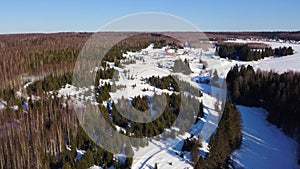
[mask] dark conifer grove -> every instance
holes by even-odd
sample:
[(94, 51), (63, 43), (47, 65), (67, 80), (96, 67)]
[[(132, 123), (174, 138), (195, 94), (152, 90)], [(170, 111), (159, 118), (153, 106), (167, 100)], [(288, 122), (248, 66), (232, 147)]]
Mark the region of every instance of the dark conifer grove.
[(225, 44), (217, 45), (216, 51), (216, 55), (220, 56), (221, 58), (236, 59), (243, 61), (250, 61), (262, 59), (266, 57), (274, 56), (279, 57), (283, 56), (292, 55), (294, 52), (292, 48), (293, 47), (281, 47), (273, 49), (271, 47), (265, 46), (260, 46), (256, 44), (237, 44), (227, 43), (229, 44)]

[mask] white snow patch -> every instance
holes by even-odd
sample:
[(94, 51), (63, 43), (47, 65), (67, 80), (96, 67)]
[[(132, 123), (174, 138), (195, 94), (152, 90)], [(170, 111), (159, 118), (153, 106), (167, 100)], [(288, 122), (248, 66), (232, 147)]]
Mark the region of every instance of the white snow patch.
[(90, 169), (104, 169), (102, 167), (94, 165), (94, 166), (87, 168)]
[(77, 148), (76, 153), (77, 151), (76, 159), (81, 159), (84, 155), (86, 152), (85, 150), (78, 150)]
[(0, 99), (0, 110), (1, 110), (6, 108), (7, 102)]

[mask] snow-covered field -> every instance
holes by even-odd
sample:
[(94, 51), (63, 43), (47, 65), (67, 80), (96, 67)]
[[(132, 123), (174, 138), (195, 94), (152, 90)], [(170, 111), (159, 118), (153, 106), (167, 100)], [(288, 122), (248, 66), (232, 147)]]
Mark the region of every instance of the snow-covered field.
[(287, 56), (283, 57), (274, 58), (272, 57), (263, 59), (258, 61), (248, 62), (238, 62), (234, 61), (235, 63), (246, 64), (252, 65), (255, 69), (259, 69), (267, 71), (271, 70), (275, 72), (282, 73), (289, 71), (296, 71), (300, 72), (300, 46), (299, 44), (295, 44), (278, 42), (257, 41), (248, 40), (233, 40), (235, 41), (230, 41), (228, 42), (245, 43), (263, 43), (268, 45), (272, 47), (273, 48), (283, 47), (287, 47), (291, 46), (294, 50), (294, 55)]
[(241, 106), (238, 106), (238, 108), (241, 113), (243, 121), (243, 139), (241, 148), (233, 153), (232, 156), (235, 165), (239, 168), (250, 168), (269, 169), (273, 168), (284, 169), (282, 168), (297, 169), (297, 161), (296, 157), (297, 145), (295, 141), (287, 136), (280, 130), (271, 124), (266, 121), (267, 112), (261, 108), (253, 108)]

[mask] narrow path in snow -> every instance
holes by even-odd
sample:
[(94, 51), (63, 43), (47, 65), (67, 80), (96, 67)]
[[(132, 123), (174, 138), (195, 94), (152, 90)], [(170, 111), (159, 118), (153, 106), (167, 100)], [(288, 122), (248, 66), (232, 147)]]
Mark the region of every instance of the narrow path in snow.
[(144, 160), (144, 162), (142, 162), (141, 166), (138, 168), (142, 169), (143, 169), (143, 168), (152, 157), (158, 154), (164, 150), (165, 149), (162, 149), (158, 151), (153, 153), (153, 154)]

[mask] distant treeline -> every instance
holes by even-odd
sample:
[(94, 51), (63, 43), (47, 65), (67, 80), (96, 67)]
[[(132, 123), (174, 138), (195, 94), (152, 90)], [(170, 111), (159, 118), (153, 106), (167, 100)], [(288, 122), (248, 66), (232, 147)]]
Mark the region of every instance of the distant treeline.
[(270, 39), (278, 39), (289, 40), (293, 40), (300, 41), (300, 31), (296, 31), (292, 32), (260, 32), (256, 33), (258, 34), (264, 38), (264, 37)]
[(244, 61), (250, 61), (262, 59), (266, 57), (273, 56), (283, 56), (292, 55), (294, 52), (292, 48), (293, 47), (281, 47), (273, 49), (271, 47), (265, 48), (259, 48), (257, 49), (253, 48), (246, 44), (237, 44), (235, 45), (231, 44), (221, 44), (223, 45), (218, 45), (216, 49), (216, 55), (220, 56), (222, 58), (236, 59)]
[(220, 40), (227, 40), (228, 38), (247, 39), (253, 38), (270, 39), (274, 39), (279, 40), (277, 39), (288, 40), (293, 40), (300, 41), (300, 31), (290, 31), (292, 32), (287, 31), (283, 32), (284, 31), (280, 32), (206, 32), (207, 37), (212, 38), (214, 38)]

